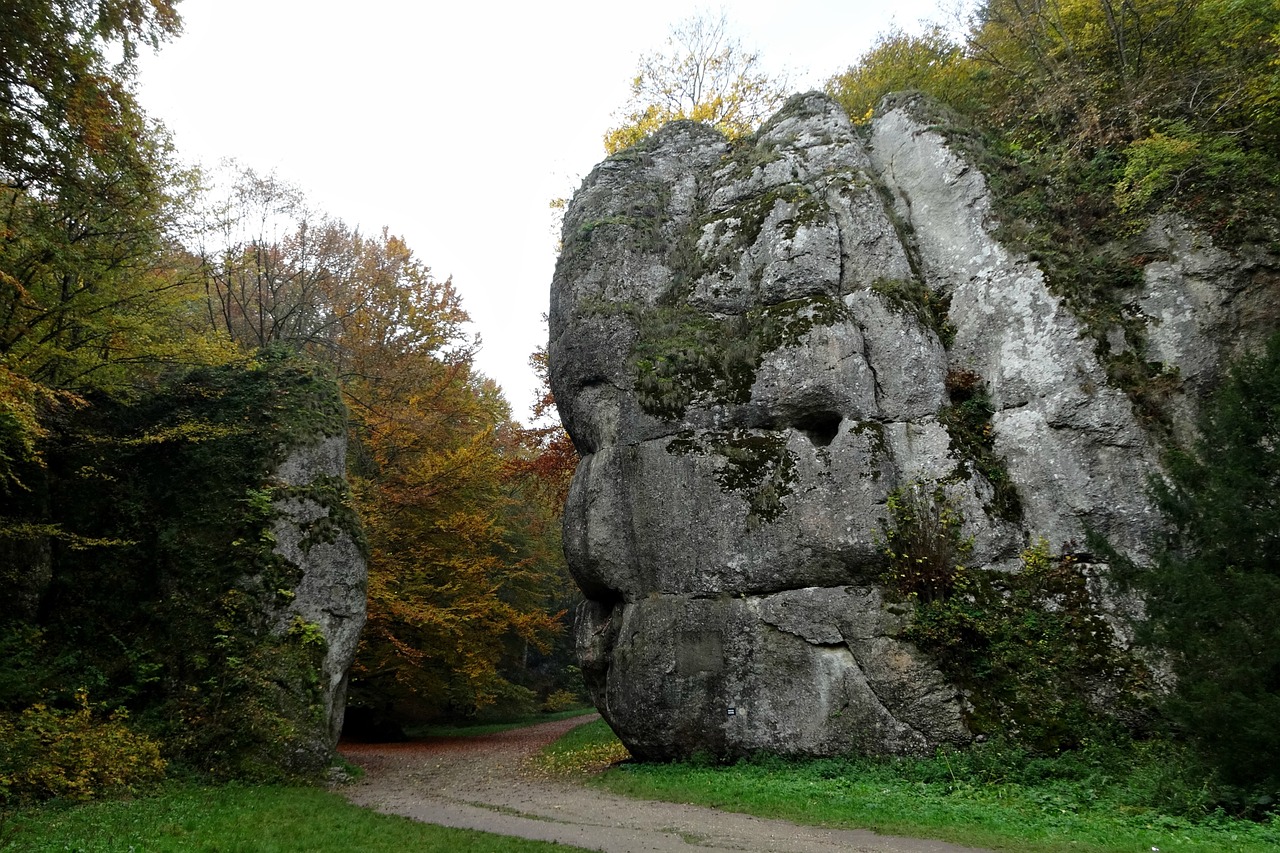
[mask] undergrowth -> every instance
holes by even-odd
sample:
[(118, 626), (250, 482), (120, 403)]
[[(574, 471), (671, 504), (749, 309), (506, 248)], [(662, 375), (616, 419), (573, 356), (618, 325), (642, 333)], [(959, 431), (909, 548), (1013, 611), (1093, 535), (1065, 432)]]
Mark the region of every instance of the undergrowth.
[[(945, 749), (928, 758), (843, 758), (790, 760), (765, 755), (723, 767), (705, 762), (647, 764), (615, 760), (607, 770), (591, 777), (590, 783), (628, 796), (708, 806), (810, 824), (864, 828), (886, 833), (1023, 851), (1187, 851), (1273, 851), (1280, 842), (1280, 814), (1264, 815), (1260, 821), (1238, 820), (1212, 808), (1212, 780), (1198, 776), (1195, 763), (1180, 746), (1162, 741), (1091, 742), (1053, 757), (1039, 756), (1006, 740), (994, 739), (965, 750)], [(624, 748), (602, 720), (576, 728), (543, 752), (542, 762), (589, 773), (604, 755), (624, 756)]]

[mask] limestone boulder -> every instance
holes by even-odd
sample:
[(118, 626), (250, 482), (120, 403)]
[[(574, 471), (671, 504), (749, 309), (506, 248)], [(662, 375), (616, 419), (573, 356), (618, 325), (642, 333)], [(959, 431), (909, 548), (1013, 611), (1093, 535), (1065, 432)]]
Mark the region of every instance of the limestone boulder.
[(339, 434), (293, 448), (274, 472), (273, 481), (294, 496), (278, 499), (274, 505), (278, 514), (272, 525), (275, 551), (297, 570), (300, 578), (287, 604), (271, 613), (276, 633), (285, 633), (297, 618), (317, 627), (326, 644), (320, 672), (321, 726), (305, 735), (303, 748), (327, 757), (336, 745), (343, 726), (349, 672), (366, 619), (367, 561), (355, 537), (358, 526), (350, 519), (333, 518), (338, 511), (350, 512), (346, 505), (323, 501), (306, 489), (326, 482), (338, 485), (339, 493), (345, 493), (347, 437)]
[[(1044, 537), (1055, 553), (1082, 553), (1094, 532), (1140, 564), (1161, 526), (1147, 487), (1160, 470), (1159, 451), (1122, 391), (1110, 386), (1095, 342), (1050, 288), (1037, 264), (1000, 244), (986, 181), (907, 98), (891, 103), (864, 134), (823, 94), (797, 95), (753, 137), (732, 143), (705, 127), (678, 122), (596, 167), (569, 205), (551, 296), (550, 379), (564, 422), (582, 455), (565, 510), (565, 548), (570, 568), (588, 598), (577, 618), (577, 643), (587, 683), (602, 713), (637, 757), (667, 758), (689, 755), (911, 753), (969, 740), (966, 696), (903, 636), (912, 606), (884, 584), (886, 503), (896, 491), (919, 484), (938, 489), (962, 514), (973, 569), (1010, 572), (1024, 548)], [(1250, 262), (1196, 253), (1174, 223), (1143, 238), (1167, 246), (1150, 269), (1141, 308), (1152, 320), (1151, 349), (1192, 377), (1216, 370), (1220, 352), (1205, 339), (1248, 318)], [(980, 454), (953, 414), (961, 398), (980, 392), (986, 410)], [(1119, 621), (1135, 609), (1106, 582), (1107, 566), (1090, 561), (1098, 607)]]

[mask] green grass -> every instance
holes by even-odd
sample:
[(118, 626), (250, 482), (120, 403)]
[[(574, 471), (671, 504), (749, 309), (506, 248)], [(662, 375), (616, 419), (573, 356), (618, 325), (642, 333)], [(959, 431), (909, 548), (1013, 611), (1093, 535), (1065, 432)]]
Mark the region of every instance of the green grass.
[(514, 718), (508, 721), (462, 725), (437, 725), (410, 727), (404, 731), (410, 738), (436, 737), (465, 737), (485, 735), (524, 727), (537, 724), (561, 720), (596, 712), (594, 707), (586, 706), (558, 712), (547, 713), (543, 712)]
[[(1249, 853), (1280, 850), (1280, 816), (1265, 824), (1232, 819), (1219, 813), (1192, 820), (1133, 804), (1151, 792), (1134, 789), (1160, 784), (1159, 755), (1135, 771), (1146, 776), (1124, 778), (1073, 756), (1045, 762), (1015, 752), (1002, 756), (971, 757), (961, 754), (924, 760), (817, 760), (792, 762), (769, 758), (729, 766), (707, 766), (696, 763), (616, 765), (590, 782), (616, 793), (649, 799), (698, 804), (808, 824), (865, 828), (888, 834), (930, 838), (1002, 850), (1098, 853), (1147, 853), (1156, 847), (1163, 853), (1220, 853), (1225, 850)], [(618, 743), (607, 726), (600, 720), (575, 729), (543, 754), (572, 767), (575, 754), (586, 758)]]
[(630, 755), (605, 722), (601, 719), (571, 729), (558, 739), (544, 748), (536, 763), (541, 770), (551, 775), (562, 776), (580, 776), (597, 773), (619, 762), (629, 759)]
[[(48, 851), (95, 853), (162, 853), (166, 851), (206, 851), (210, 853), (351, 853), (401, 853), (405, 850), (447, 853), (546, 853), (581, 849), (467, 830), (452, 829), (379, 814), (350, 804), (339, 795), (321, 789), (277, 786), (203, 786), (171, 783), (150, 796), (127, 801), (108, 801), (72, 806), (51, 804), (15, 813), (0, 829), (0, 849), (7, 853), (34, 853)], [(16, 832), (6, 846), (8, 832)]]

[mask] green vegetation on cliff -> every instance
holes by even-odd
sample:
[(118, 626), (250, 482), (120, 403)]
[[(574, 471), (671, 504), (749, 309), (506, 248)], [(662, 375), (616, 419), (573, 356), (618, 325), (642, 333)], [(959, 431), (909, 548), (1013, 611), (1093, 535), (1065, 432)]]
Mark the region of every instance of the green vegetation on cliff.
[(1175, 213), (1194, 223), (1222, 247), (1250, 245), (1276, 251), (1280, 242), (1280, 66), (1274, 61), (1280, 37), (1280, 10), (1269, 0), (1144, 0), (1122, 4), (1095, 0), (1052, 0), (1031, 4), (1007, 0), (986, 0), (977, 5), (968, 33), (957, 39), (938, 28), (918, 36), (892, 31), (827, 87), (857, 122), (871, 119), (886, 94), (914, 89), (931, 97), (925, 120), (943, 132), (981, 167), (995, 196), (1003, 241), (1042, 264), (1052, 290), (1063, 298), (1093, 337), (1112, 383), (1128, 392), (1140, 417), (1152, 426), (1166, 422), (1165, 395), (1179, 383), (1177, 372), (1142, 357), (1146, 329), (1128, 306), (1142, 281), (1142, 266), (1154, 259), (1136, 238), (1156, 213)]
[[(77, 535), (74, 542), (53, 541), (38, 607), (8, 617), (0, 627), (0, 643), (23, 653), (0, 664), (0, 709), (75, 707), (131, 717), (139, 728), (164, 744), (166, 756), (225, 777), (273, 778), (283, 772), (312, 772), (327, 765), (328, 755), (298, 754), (299, 726), (323, 728), (317, 668), (325, 648), (303, 629), (275, 632), (268, 614), (286, 604), (299, 580), (298, 570), (274, 551), (275, 502), (298, 491), (269, 480), (286, 453), (309, 439), (342, 434), (346, 416), (335, 384), (312, 366), (280, 353), (268, 354), (252, 369), (221, 367), (197, 371), (126, 404), (103, 398), (58, 424), (56, 452), (49, 452), (44, 486), (50, 499), (46, 524)], [(40, 779), (23, 785), (21, 767), (44, 751), (58, 752), (63, 742), (58, 737), (33, 740), (30, 753), (10, 741), (0, 761), (0, 797), (41, 794)], [(329, 510), (329, 520), (360, 539), (359, 523), (348, 507), (345, 482), (309, 487), (307, 495)], [(5, 576), (6, 588), (21, 589), (27, 577)], [(26, 568), (15, 560), (5, 572)]]
[[(1263, 261), (1252, 286), (1271, 287), (1280, 243), (1280, 7), (1270, 0), (1045, 0), (982, 0), (962, 38), (937, 28), (918, 35), (892, 31), (828, 86), (856, 122), (868, 122), (878, 110), (905, 103), (980, 166), (994, 195), (1001, 239), (1043, 266), (1051, 288), (1082, 321), (1113, 384), (1127, 391), (1138, 417), (1172, 443), (1165, 400), (1181, 381), (1176, 370), (1146, 358), (1146, 327), (1132, 307), (1153, 257), (1139, 237), (1157, 215), (1179, 216), (1224, 249), (1240, 249)], [(1280, 524), (1267, 497), (1280, 489), (1275, 467), (1275, 377), (1280, 374), (1280, 355), (1274, 340), (1265, 357), (1244, 359), (1218, 396), (1204, 402), (1199, 445), (1170, 451), (1171, 480), (1154, 488), (1175, 534), (1153, 568), (1132, 575), (1150, 605), (1147, 638), (1177, 677), (1177, 689), (1162, 708), (1172, 737), (1187, 737), (1198, 750), (1189, 755), (1222, 805), (1247, 813), (1265, 813), (1280, 796), (1280, 743), (1274, 738), (1280, 683), (1271, 610), (1278, 587), (1274, 535)], [(1027, 594), (1018, 581), (992, 598), (988, 590), (924, 603), (914, 638), (970, 677), (1018, 671), (993, 654), (1024, 634), (1058, 658), (1091, 648), (1066, 618), (1072, 609), (1020, 611)], [(1072, 573), (1029, 551), (1048, 587), (1074, 599)], [(980, 395), (946, 412), (981, 458), (981, 417), (969, 424), (962, 416)], [(1025, 683), (1016, 690), (1016, 703), (1034, 703), (1035, 684)], [(904, 89), (923, 92), (928, 98), (881, 100)], [(1274, 330), (1275, 317), (1258, 319), (1255, 330)]]

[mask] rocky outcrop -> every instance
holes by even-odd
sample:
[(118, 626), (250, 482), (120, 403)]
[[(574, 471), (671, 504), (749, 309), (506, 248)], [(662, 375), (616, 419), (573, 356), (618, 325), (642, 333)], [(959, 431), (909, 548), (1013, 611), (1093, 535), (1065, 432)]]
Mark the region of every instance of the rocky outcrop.
[(1045, 537), (1054, 546), (1083, 542), (1086, 529), (1100, 534), (1129, 555), (1141, 558), (1156, 528), (1145, 485), (1155, 469), (1151, 443), (1136, 421), (1125, 393), (1110, 387), (1094, 348), (1060, 300), (1049, 292), (1042, 269), (1029, 260), (1012, 255), (993, 236), (995, 223), (983, 176), (949, 148), (941, 135), (912, 116), (908, 105), (888, 112), (873, 123), (869, 150), (876, 173), (889, 190), (896, 214), (909, 225), (924, 284), (950, 298), (948, 317), (956, 332), (948, 353), (950, 369), (975, 372), (990, 388), (995, 451), (1004, 459), (1020, 497), (1024, 533)]
[(327, 757), (336, 745), (343, 725), (349, 672), (366, 618), (367, 561), (355, 537), (359, 527), (353, 516), (344, 520), (334, 517), (341, 512), (352, 513), (344, 501), (325, 500), (328, 495), (345, 493), (347, 436), (331, 436), (292, 449), (272, 477), (289, 495), (273, 502), (278, 515), (272, 526), (275, 553), (284, 558), (301, 576), (287, 603), (272, 614), (276, 633), (284, 634), (299, 621), (315, 627), (324, 639), (324, 655), (319, 669), (320, 697), (323, 707), (318, 727), (304, 736), (308, 742), (298, 748)]
[[(595, 703), (635, 755), (662, 758), (706, 751), (726, 757), (761, 750), (797, 754), (914, 752), (968, 739), (964, 697), (900, 632), (910, 610), (883, 589), (882, 531), (890, 494), (912, 483), (938, 484), (963, 514), (974, 567), (1010, 571), (1025, 545), (1043, 536), (1057, 553), (1081, 550), (1090, 531), (1141, 563), (1159, 523), (1145, 491), (1159, 457), (1122, 391), (1109, 387), (1094, 348), (1035, 264), (1000, 245), (984, 179), (906, 104), (888, 110), (861, 140), (839, 107), (817, 93), (797, 97), (744, 145), (695, 124), (679, 122), (597, 166), (569, 205), (551, 299), (551, 381), (564, 423), (582, 455), (565, 512), (565, 555), (588, 600), (578, 614), (576, 642)], [(1169, 313), (1186, 298), (1165, 273), (1149, 271), (1148, 311)], [(952, 413), (961, 400), (982, 399), (987, 415), (972, 436)], [(1173, 319), (1151, 345), (1186, 350)]]

